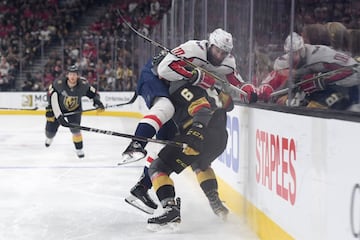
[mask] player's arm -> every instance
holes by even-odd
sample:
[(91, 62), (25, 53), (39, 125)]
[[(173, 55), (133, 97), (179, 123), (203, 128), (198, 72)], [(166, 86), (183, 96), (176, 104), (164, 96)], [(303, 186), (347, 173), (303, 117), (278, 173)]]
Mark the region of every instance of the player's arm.
[(176, 140), (180, 142), (184, 142), (188, 144), (188, 148), (184, 149), (184, 153), (188, 155), (198, 155), (202, 151), (203, 147), (204, 135), (206, 131), (207, 126), (211, 118), (213, 113), (210, 102), (208, 100), (206, 92), (196, 87), (191, 86), (190, 84), (186, 84), (173, 93), (171, 97), (174, 99), (176, 99), (177, 105), (182, 111), (177, 112), (185, 115), (179, 117), (181, 120), (188, 119), (187, 121), (182, 121), (178, 126), (186, 132), (178, 136)]
[[(53, 86), (54, 85), (50, 85), (49, 88), (48, 92), (49, 100), (49, 104), (51, 107), (53, 115), (56, 118), (60, 125), (67, 127), (69, 126), (68, 122), (65, 119), (60, 106), (59, 98), (59, 94)], [(48, 112), (47, 113), (48, 115)]]
[(93, 100), (93, 106), (98, 109), (103, 110), (105, 109), (105, 107), (101, 100), (100, 101), (100, 96), (98, 92), (94, 87), (87, 83), (86, 84), (88, 89), (86, 93), (86, 96), (91, 99)]
[(227, 81), (232, 85), (237, 87), (247, 94), (246, 95), (242, 94), (239, 95), (240, 100), (244, 102), (245, 103), (252, 103), (257, 101), (257, 92), (255, 87), (253, 84), (244, 82), (240, 74), (235, 71), (234, 71), (231, 73), (226, 75)]
[(258, 98), (264, 102), (268, 102), (271, 98), (271, 94), (276, 90), (281, 89), (286, 85), (289, 75), (289, 69), (284, 69), (280, 70), (275, 70), (271, 71), (261, 83), (257, 90), (258, 92)]
[(321, 71), (315, 71), (314, 73), (310, 73), (302, 76), (295, 79), (298, 84), (299, 88), (306, 93), (312, 93), (318, 91), (324, 90), (330, 85), (336, 84), (341, 85), (341, 80), (342, 80), (350, 76), (354, 73), (354, 69), (350, 66), (348, 67), (333, 63), (321, 63), (322, 65)]
[(172, 81), (187, 80), (195, 86), (198, 86), (204, 89), (207, 89), (215, 85), (216, 80), (212, 77), (199, 69), (189, 65), (186, 61), (192, 62), (196, 59), (196, 65), (200, 65), (206, 63), (204, 51), (201, 47), (200, 42), (193, 41), (189, 41), (185, 43), (172, 50), (172, 54), (167, 54), (165, 58), (158, 64), (157, 70), (159, 77), (167, 80)]

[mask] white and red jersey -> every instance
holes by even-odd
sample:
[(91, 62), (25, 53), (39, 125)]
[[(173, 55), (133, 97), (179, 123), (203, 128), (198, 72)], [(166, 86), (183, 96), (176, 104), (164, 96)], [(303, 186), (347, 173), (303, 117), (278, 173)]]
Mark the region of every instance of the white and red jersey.
[[(352, 57), (342, 52), (337, 51), (327, 46), (319, 45), (311, 45), (305, 44), (306, 52), (306, 63), (300, 68), (296, 70), (297, 74), (301, 74), (303, 76), (310, 74), (317, 73), (323, 73), (331, 71), (348, 66), (352, 66), (358, 63)], [(328, 78), (337, 85), (345, 87), (349, 87), (360, 84), (359, 76), (357, 71), (350, 67), (333, 75)]]
[(241, 86), (244, 82), (240, 75), (236, 71), (236, 62), (234, 57), (230, 54), (224, 59), (220, 66), (215, 66), (207, 61), (208, 40), (191, 40), (180, 45), (172, 50), (172, 54), (167, 54), (165, 58), (159, 63), (157, 70), (158, 74), (160, 78), (165, 79), (169, 81), (176, 81), (185, 79), (189, 78), (193, 75), (192, 70), (186, 68), (187, 64), (179, 58), (183, 58), (191, 62), (195, 65), (204, 69), (223, 79), (227, 79), (229, 83), (235, 86)]
[[(358, 63), (352, 57), (342, 52), (333, 49), (327, 46), (321, 45), (313, 45), (305, 44), (305, 58), (300, 61), (300, 63), (293, 67), (296, 71), (296, 76), (302, 80), (308, 78), (305, 76), (311, 76), (315, 73), (324, 73), (348, 66), (352, 66)], [(340, 86), (347, 87), (358, 85), (360, 82), (358, 71), (360, 70), (358, 66), (356, 71), (350, 67), (331, 76), (329, 80)], [(289, 53), (288, 53), (276, 59), (274, 63), (274, 70), (279, 70), (289, 68)]]

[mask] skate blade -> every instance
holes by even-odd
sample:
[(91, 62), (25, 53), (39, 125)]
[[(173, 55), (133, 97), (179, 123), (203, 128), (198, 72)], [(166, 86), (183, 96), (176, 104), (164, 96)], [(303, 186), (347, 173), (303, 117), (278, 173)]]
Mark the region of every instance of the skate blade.
[(227, 221), (228, 213), (229, 212), (220, 212), (216, 215), (223, 221), (226, 222)]
[(154, 209), (147, 206), (140, 200), (135, 197), (131, 195), (125, 198), (125, 202), (126, 202), (132, 206), (148, 214), (154, 214)]
[(180, 223), (176, 222), (171, 222), (162, 225), (158, 224), (147, 224), (147, 230), (152, 231), (150, 232), (165, 233), (175, 233), (180, 231)]
[(117, 164), (118, 166), (131, 163), (136, 162), (144, 158), (145, 158), (146, 154), (145, 156), (144, 154), (140, 152), (136, 152), (130, 155), (131, 154), (124, 154), (121, 159), (119, 163)]

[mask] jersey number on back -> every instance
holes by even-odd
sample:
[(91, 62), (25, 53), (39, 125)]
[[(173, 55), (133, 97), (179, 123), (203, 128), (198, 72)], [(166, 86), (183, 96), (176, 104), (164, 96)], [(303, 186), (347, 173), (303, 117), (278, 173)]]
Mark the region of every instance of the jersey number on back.
[(184, 88), (181, 92), (181, 96), (186, 100), (190, 102), (193, 98), (194, 96), (192, 92), (188, 89), (186, 88)]

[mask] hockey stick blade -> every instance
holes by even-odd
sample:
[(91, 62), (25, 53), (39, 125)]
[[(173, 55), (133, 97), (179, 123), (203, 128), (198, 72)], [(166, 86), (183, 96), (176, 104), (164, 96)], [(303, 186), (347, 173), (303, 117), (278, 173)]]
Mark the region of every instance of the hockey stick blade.
[(97, 133), (114, 136), (120, 137), (129, 138), (133, 140), (145, 142), (151, 142), (160, 144), (169, 145), (174, 147), (183, 148), (183, 149), (187, 147), (187, 144), (173, 141), (169, 140), (164, 140), (149, 138), (138, 136), (122, 133), (117, 132), (113, 131), (100, 129), (94, 128), (78, 125), (72, 123), (68, 123), (66, 127), (79, 129), (85, 131)]
[(132, 98), (127, 102), (118, 104), (110, 105), (106, 105), (105, 108), (117, 107), (126, 105), (134, 103), (138, 96), (136, 92), (135, 92)]
[(134, 207), (148, 214), (154, 214), (154, 209), (147, 206), (138, 199), (132, 195), (125, 198), (125, 202)]
[(20, 110), (20, 111), (24, 110), (28, 110), (33, 111), (38, 110), (38, 109), (37, 105), (36, 107), (30, 108), (11, 108), (5, 107), (7, 108), (3, 107), (0, 107), (0, 110)]
[[(106, 104), (105, 109), (109, 108), (122, 106), (134, 103), (137, 98), (137, 96), (138, 96), (136, 92), (135, 92), (131, 99), (127, 102), (118, 104), (111, 105), (107, 105)], [(86, 112), (94, 111), (100, 109), (98, 108), (91, 108), (93, 109), (88, 109), (80, 111), (73, 112), (69, 112), (62, 115), (67, 116), (78, 114), (80, 114)]]
[(146, 156), (144, 155), (142, 156), (133, 156), (132, 158), (126, 159), (122, 159), (117, 165), (119, 166), (128, 164), (136, 162), (141, 160), (145, 158)]

